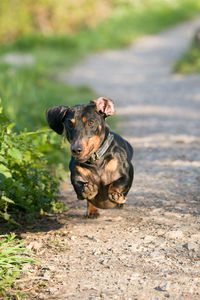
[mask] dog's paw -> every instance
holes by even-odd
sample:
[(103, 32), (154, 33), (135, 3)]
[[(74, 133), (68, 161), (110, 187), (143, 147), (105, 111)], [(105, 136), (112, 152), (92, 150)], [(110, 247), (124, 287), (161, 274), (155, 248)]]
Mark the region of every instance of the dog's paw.
[(126, 201), (126, 197), (122, 194), (124, 193), (113, 192), (111, 193), (109, 193), (108, 196), (110, 201), (120, 205), (125, 203)]
[(82, 195), (84, 199), (90, 199), (88, 200), (94, 199), (98, 192), (98, 186), (94, 184), (90, 183), (85, 183), (83, 188)]
[(97, 219), (100, 215), (100, 214), (97, 209), (95, 212), (94, 210), (86, 213), (86, 217), (92, 219)]

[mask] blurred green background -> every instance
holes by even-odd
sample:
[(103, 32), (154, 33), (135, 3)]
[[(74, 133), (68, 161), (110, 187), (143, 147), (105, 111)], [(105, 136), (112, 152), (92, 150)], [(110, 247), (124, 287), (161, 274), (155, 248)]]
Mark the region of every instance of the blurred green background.
[[(0, 5), (0, 94), (5, 112), (16, 125), (16, 129), (36, 130), (46, 125), (44, 113), (47, 108), (53, 105), (83, 103), (95, 96), (93, 92), (86, 87), (73, 88), (58, 81), (56, 75), (62, 70), (70, 67), (85, 55), (92, 51), (101, 51), (107, 48), (113, 48), (125, 46), (141, 35), (156, 32), (183, 20), (192, 17), (200, 11), (200, 1), (192, 0), (67, 0), (52, 1), (48, 0), (1, 0)], [(32, 63), (20, 63), (19, 52), (23, 55), (28, 55)], [(8, 54), (13, 57), (14, 63), (7, 59)]]
[[(190, 0), (72, 0), (61, 0), (57, 1), (47, 0), (2, 0), (0, 3), (0, 39), (1, 43), (9, 43), (20, 36), (39, 33), (45, 36), (56, 34), (73, 34), (78, 31), (94, 28), (99, 24), (108, 19), (112, 19), (111, 26), (113, 22), (121, 22), (121, 25), (126, 23), (126, 30), (130, 25), (134, 25), (133, 19), (138, 17), (142, 18), (141, 27), (143, 27), (142, 23), (149, 23), (148, 26), (152, 26), (154, 22), (153, 18), (160, 14), (160, 26), (163, 22), (166, 25), (193, 15), (199, 8), (199, 1)], [(104, 27), (105, 30), (109, 31), (109, 27)], [(115, 28), (112, 26), (111, 30)]]

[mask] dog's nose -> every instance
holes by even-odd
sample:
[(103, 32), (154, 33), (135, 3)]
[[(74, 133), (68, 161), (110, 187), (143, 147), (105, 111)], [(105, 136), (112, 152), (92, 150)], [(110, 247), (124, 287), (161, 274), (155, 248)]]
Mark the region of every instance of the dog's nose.
[(84, 148), (80, 145), (72, 145), (71, 150), (73, 155), (78, 156), (82, 153), (83, 149)]

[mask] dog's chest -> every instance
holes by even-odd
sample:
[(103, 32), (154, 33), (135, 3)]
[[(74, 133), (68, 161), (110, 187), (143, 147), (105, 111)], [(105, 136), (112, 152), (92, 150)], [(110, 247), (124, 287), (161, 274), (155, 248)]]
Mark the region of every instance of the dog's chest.
[(84, 181), (88, 182), (92, 182), (96, 184), (105, 186), (120, 178), (119, 166), (119, 162), (117, 158), (113, 158), (109, 160), (104, 162), (103, 165), (97, 166), (99, 165), (87, 167), (77, 166), (76, 168), (78, 172), (81, 176)]
[(99, 167), (96, 168), (91, 171), (91, 175), (90, 180), (93, 182), (95, 182), (104, 186), (108, 185), (119, 178), (120, 178), (119, 165), (119, 161), (115, 158), (113, 158), (103, 164), (103, 166)]
[(119, 168), (119, 162), (117, 158), (114, 158), (105, 163), (104, 167), (101, 169), (100, 173), (101, 173), (100, 177), (100, 181), (105, 185), (107, 185), (116, 180), (120, 177)]

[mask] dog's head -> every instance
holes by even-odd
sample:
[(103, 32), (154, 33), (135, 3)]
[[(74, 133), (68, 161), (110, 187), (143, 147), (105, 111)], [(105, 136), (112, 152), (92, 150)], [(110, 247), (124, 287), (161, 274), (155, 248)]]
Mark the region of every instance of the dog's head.
[(85, 105), (67, 106), (58, 106), (48, 109), (46, 113), (48, 123), (51, 129), (53, 129), (56, 133), (61, 134), (65, 131), (66, 132), (66, 136), (71, 145), (71, 152), (74, 157), (81, 162), (87, 161), (92, 153), (94, 153), (99, 148), (105, 137), (105, 118), (109, 116), (114, 114), (114, 104), (112, 100), (102, 97), (101, 97), (96, 100), (92, 100), (89, 104)]

